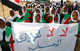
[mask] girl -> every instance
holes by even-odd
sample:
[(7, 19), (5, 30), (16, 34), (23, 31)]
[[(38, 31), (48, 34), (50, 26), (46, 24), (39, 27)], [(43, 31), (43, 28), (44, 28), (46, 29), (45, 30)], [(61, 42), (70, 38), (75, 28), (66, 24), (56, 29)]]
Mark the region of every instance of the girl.
[(34, 17), (33, 18), (33, 23), (42, 23), (42, 16), (41, 18), (40, 14), (35, 13)]
[(31, 14), (30, 15), (32, 14), (31, 4), (28, 4), (27, 7), (27, 12)]
[(56, 8), (57, 9), (56, 12), (57, 14), (61, 14), (61, 9), (60, 5), (57, 5)]
[(45, 6), (45, 10), (43, 16), (44, 14), (43, 18), (46, 22), (49, 14), (50, 16), (50, 7), (49, 6)]
[(19, 17), (21, 21), (25, 15), (23, 8), (22, 10), (19, 10)]
[(56, 8), (52, 6), (50, 9), (50, 15), (52, 15), (56, 14)]
[(12, 32), (10, 28), (8, 27), (6, 27), (6, 22), (4, 18), (0, 17), (0, 43), (2, 51), (11, 51), (9, 45), (10, 44), (12, 44), (16, 41), (13, 40), (9, 42), (8, 43), (5, 39), (7, 35), (8, 38), (8, 34), (9, 36)]
[(36, 9), (39, 8), (42, 10), (42, 8), (39, 4), (38, 6), (37, 4)]
[(11, 9), (10, 10), (10, 17), (9, 17), (7, 22), (7, 26), (11, 27), (11, 22), (22, 22), (18, 17), (16, 11), (15, 11)]
[(52, 6), (50, 9), (50, 15), (48, 15), (47, 20), (46, 22), (49, 23), (51, 23), (53, 19), (52, 17), (55, 13), (56, 15), (56, 8)]
[(50, 23), (55, 23), (60, 24), (60, 15), (59, 14), (55, 14), (54, 16), (53, 14), (53, 21)]
[(65, 4), (65, 7), (64, 5), (62, 9), (63, 11), (61, 15), (60, 13), (60, 23), (63, 24), (64, 24), (64, 23), (66, 19), (71, 17), (70, 13), (69, 15), (68, 12), (68, 8)]
[(76, 51), (76, 47), (78, 46), (78, 43), (80, 35), (80, 23), (79, 16), (79, 12), (76, 10), (74, 10), (71, 15), (71, 16), (72, 17), (67, 19), (65, 24), (69, 23), (67, 24), (74, 23), (79, 23), (78, 31), (78, 35), (75, 35), (77, 38), (75, 49), (75, 51)]
[(43, 13), (44, 11), (44, 4), (41, 4), (42, 10)]
[(23, 7), (22, 7), (24, 11), (25, 14), (26, 12), (26, 6), (24, 4)]
[[(34, 14), (38, 13), (39, 14), (42, 16), (43, 16), (43, 14), (41, 10), (41, 8), (40, 10), (39, 8), (35, 10)], [(44, 19), (42, 18), (43, 23), (46, 23)]]

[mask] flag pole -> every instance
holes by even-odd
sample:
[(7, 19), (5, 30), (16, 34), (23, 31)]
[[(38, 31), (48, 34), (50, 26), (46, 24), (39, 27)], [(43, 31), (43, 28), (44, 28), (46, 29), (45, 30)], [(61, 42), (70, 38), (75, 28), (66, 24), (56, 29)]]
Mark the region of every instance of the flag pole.
[(1, 4), (2, 6), (3, 16), (5, 19), (6, 20), (4, 12), (4, 8), (2, 2)]

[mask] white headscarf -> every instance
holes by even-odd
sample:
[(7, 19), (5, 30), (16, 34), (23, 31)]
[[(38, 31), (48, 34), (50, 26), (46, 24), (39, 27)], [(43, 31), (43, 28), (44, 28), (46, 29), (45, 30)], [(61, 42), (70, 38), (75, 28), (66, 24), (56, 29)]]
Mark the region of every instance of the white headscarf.
[[(68, 10), (67, 10), (67, 12), (65, 12), (63, 11), (62, 13), (64, 14), (68, 14)], [(64, 7), (64, 6), (63, 6)], [(68, 9), (68, 8), (67, 9)]]
[[(60, 7), (60, 11), (61, 9), (60, 13), (62, 13), (62, 10), (59, 4), (58, 6), (57, 4), (56, 8), (59, 7)], [(56, 11), (57, 13), (57, 10)]]
[[(14, 19), (18, 16), (17, 15), (16, 11), (13, 10), (14, 14), (14, 16), (10, 16), (8, 19), (8, 23), (9, 21), (11, 23), (13, 19)], [(10, 11), (12, 10), (11, 8)]]
[(55, 9), (55, 13), (53, 14), (51, 12), (53, 8), (53, 5), (50, 9), (50, 15), (53, 15), (56, 14), (56, 8), (54, 6)]
[[(31, 5), (32, 4), (28, 4), (27, 6), (27, 10), (28, 9), (31, 9)], [(29, 5), (30, 7), (30, 8), (28, 8)]]
[[(37, 14), (40, 14), (42, 17), (42, 13), (43, 14), (41, 9), (40, 8), (36, 8), (41, 12)], [(36, 12), (35, 10), (34, 15)]]
[[(57, 14), (58, 16), (58, 20), (57, 24), (60, 24), (60, 16), (61, 15)], [(55, 23), (54, 20), (54, 16), (56, 15), (53, 15), (53, 22), (51, 23)]]
[(39, 4), (36, 6), (36, 10), (39, 5), (41, 10), (42, 10), (42, 8)]
[[(22, 8), (25, 7), (26, 8), (25, 4), (24, 6), (23, 4)], [(25, 11), (24, 13), (26, 13)], [(24, 9), (23, 8), (23, 10), (24, 10)]]
[[(48, 6), (45, 6), (45, 11), (43, 12), (48, 14), (50, 11), (50, 6), (46, 5)], [(46, 7), (49, 7), (49, 12), (46, 12)]]
[[(5, 27), (4, 29), (0, 28), (0, 41), (3, 40), (3, 31), (5, 31)], [(4, 21), (6, 25), (6, 20), (2, 17), (0, 17), (0, 19)]]
[[(35, 13), (33, 17), (33, 23), (37, 23), (35, 20), (35, 16), (39, 13)], [(42, 22), (42, 16), (40, 14), (40, 22)]]
[[(76, 10), (74, 10), (71, 14), (71, 19), (73, 22), (77, 22), (80, 18), (79, 17), (79, 12)], [(74, 11), (78, 13), (78, 19), (77, 20), (73, 20), (72, 15)]]
[[(25, 15), (23, 7), (21, 10), (23, 14), (18, 16), (20, 17), (19, 18), (23, 17), (21, 16), (25, 16)], [(18, 10), (18, 12), (19, 12), (19, 11)]]

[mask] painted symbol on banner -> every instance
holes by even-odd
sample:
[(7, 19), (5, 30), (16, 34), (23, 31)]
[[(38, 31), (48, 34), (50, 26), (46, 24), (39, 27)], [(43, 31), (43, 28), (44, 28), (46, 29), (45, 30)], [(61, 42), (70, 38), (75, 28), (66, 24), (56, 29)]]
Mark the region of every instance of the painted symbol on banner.
[(66, 37), (66, 34), (68, 30), (68, 27), (66, 27), (66, 31), (62, 29), (62, 30), (64, 33), (63, 35), (59, 35), (62, 36)]

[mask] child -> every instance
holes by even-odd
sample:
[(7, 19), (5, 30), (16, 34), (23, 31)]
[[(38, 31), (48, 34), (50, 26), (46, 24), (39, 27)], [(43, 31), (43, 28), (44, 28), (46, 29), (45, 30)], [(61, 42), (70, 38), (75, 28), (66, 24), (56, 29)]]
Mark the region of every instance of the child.
[(26, 12), (26, 6), (24, 4), (23, 7), (22, 7), (24, 11), (25, 14)]
[(56, 8), (52, 6), (50, 9), (50, 15), (48, 15), (47, 20), (47, 21), (45, 22), (50, 23), (53, 21), (53, 15), (56, 14)]
[[(37, 8), (34, 13), (34, 14), (37, 13), (41, 15), (42, 16), (43, 16), (43, 14), (41, 10), (42, 9)], [(42, 22), (45, 23), (46, 23), (44, 19), (42, 18)]]
[(59, 14), (55, 14), (54, 16), (53, 14), (53, 22), (51, 23), (55, 23), (60, 24), (60, 15)]
[(46, 22), (49, 14), (50, 16), (50, 7), (49, 6), (45, 6), (45, 9), (43, 18)]
[[(6, 36), (11, 34), (12, 33), (10, 28), (8, 27), (6, 27), (6, 22), (4, 18), (0, 17), (0, 43), (2, 51), (11, 51), (10, 46), (9, 48), (9, 44), (12, 44), (16, 41), (13, 40), (9, 42), (8, 43), (5, 39)], [(7, 33), (8, 33), (8, 34), (7, 35)]]
[(7, 26), (11, 27), (11, 22), (21, 22), (21, 21), (18, 17), (16, 11), (15, 11), (11, 9), (10, 10), (10, 17), (9, 17), (7, 22)]
[(78, 35), (75, 35), (77, 38), (75, 49), (75, 51), (76, 51), (76, 47), (77, 48), (80, 35), (80, 23), (79, 16), (79, 12), (76, 10), (74, 10), (71, 15), (71, 20), (69, 17), (68, 21), (69, 19), (68, 24), (73, 23), (79, 23), (78, 31)]
[(42, 16), (41, 18), (40, 14), (35, 13), (34, 17), (33, 18), (33, 23), (42, 23)]
[(64, 23), (66, 19), (71, 17), (70, 13), (69, 15), (68, 13), (68, 9), (67, 5), (64, 5), (62, 9), (63, 11), (61, 15), (60, 13), (60, 23), (63, 24), (64, 24)]
[(21, 21), (25, 15), (25, 13), (23, 9), (21, 10), (19, 10), (19, 17)]
[(60, 5), (57, 5), (56, 8), (57, 9), (56, 12), (57, 14), (61, 14), (61, 9)]
[(50, 9), (50, 15), (52, 15), (56, 14), (56, 8), (52, 6)]

